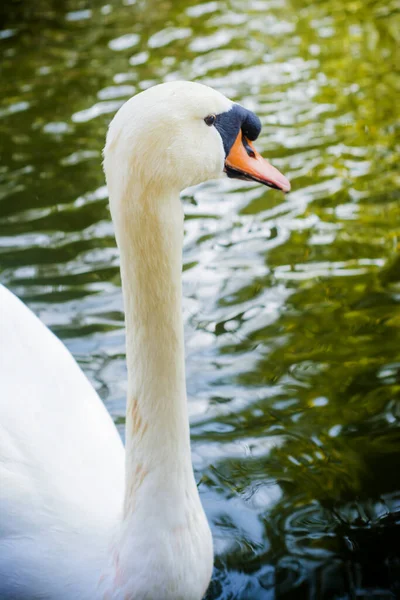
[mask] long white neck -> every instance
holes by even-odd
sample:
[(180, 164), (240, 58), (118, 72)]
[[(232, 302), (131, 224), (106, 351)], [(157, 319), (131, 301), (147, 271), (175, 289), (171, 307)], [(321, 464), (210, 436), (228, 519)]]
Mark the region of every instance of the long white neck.
[(116, 591), (112, 597), (137, 598), (152, 597), (167, 600), (201, 600), (210, 579), (213, 559), (211, 534), (199, 497), (191, 463), (190, 438), (186, 395), (181, 290), (183, 214), (178, 191), (160, 189), (150, 182), (144, 188), (134, 181), (125, 187), (125, 193), (109, 178), (110, 202), (121, 259), (121, 270), (126, 326), (126, 342), (128, 377), (126, 428), (126, 479), (123, 518), (114, 543), (112, 577)]
[[(146, 197), (125, 199), (117, 224), (117, 236), (121, 254), (121, 269), (126, 325), (128, 385), (126, 424), (126, 484), (124, 508), (124, 518), (143, 508), (148, 512), (149, 493), (165, 498), (169, 496), (172, 502), (178, 502), (187, 487), (194, 483), (191, 462), (189, 429), (187, 409), (184, 357), (184, 342), (181, 303), (181, 282), (183, 227), (183, 214), (178, 193), (165, 194), (162, 199), (152, 197), (148, 189)], [(147, 491), (145, 495), (138, 493), (145, 480)]]

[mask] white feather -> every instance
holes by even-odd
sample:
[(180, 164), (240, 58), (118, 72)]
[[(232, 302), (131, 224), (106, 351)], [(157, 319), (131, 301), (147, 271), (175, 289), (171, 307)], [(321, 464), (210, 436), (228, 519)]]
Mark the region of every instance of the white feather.
[(79, 578), (89, 578), (91, 569), (98, 568), (98, 561), (103, 561), (112, 532), (121, 516), (124, 485), (124, 450), (116, 429), (102, 402), (66, 348), (34, 315), (29, 309), (4, 287), (0, 285), (0, 376), (0, 598), (23, 597), (73, 598), (72, 591), (77, 591), (79, 598), (94, 597), (82, 594)]
[(128, 380), (126, 457), (117, 432), (103, 404), (63, 344), (11, 293), (0, 286), (0, 599), (94, 600), (102, 598), (145, 600), (199, 600), (208, 586), (212, 568), (212, 538), (199, 498), (191, 464), (184, 370), (183, 331), (181, 313), (181, 260), (183, 230), (179, 191), (200, 181), (221, 176), (224, 162), (223, 142), (215, 129), (205, 126), (204, 116), (229, 110), (232, 102), (205, 86), (181, 82), (159, 85), (129, 100), (116, 115), (110, 127), (105, 152), (105, 168), (120, 255), (126, 317)]

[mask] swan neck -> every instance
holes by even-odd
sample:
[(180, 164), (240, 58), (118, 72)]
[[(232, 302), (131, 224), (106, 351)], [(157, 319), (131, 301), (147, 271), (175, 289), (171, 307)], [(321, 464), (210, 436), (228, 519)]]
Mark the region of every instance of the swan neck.
[(194, 483), (190, 451), (190, 442), (186, 395), (181, 287), (183, 228), (183, 213), (178, 193), (168, 193), (154, 201), (154, 197), (131, 198), (123, 204), (124, 209), (117, 224), (117, 238), (121, 254), (121, 272), (125, 310), (128, 380), (126, 427), (126, 471), (125, 516), (138, 509), (141, 495), (140, 490), (145, 481), (146, 493), (142, 496), (149, 498), (149, 494), (170, 494), (172, 503)]

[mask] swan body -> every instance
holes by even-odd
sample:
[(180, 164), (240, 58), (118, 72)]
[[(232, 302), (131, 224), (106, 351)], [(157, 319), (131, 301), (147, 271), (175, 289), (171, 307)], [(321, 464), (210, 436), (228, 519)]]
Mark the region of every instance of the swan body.
[(66, 348), (23, 303), (4, 287), (0, 285), (0, 361), (1, 381), (0, 404), (0, 598), (35, 598), (46, 590), (47, 598), (96, 598), (92, 583), (92, 594), (82, 595), (79, 578), (89, 579), (91, 568), (96, 569), (98, 562), (104, 562), (107, 546), (121, 514), (124, 489), (124, 450), (116, 429), (102, 402)]
[(289, 182), (257, 154), (250, 142), (259, 134), (260, 125), (257, 117), (206, 86), (181, 81), (157, 86), (132, 98), (118, 111), (109, 128), (103, 159), (113, 220), (121, 258), (121, 274), (126, 320), (126, 341), (128, 380), (125, 451), (107, 410), (66, 348), (13, 294), (0, 285), (0, 599), (95, 600), (201, 600), (211, 578), (213, 558), (211, 533), (199, 497), (191, 463), (185, 380), (183, 332), (181, 313), (181, 286), (183, 215), (178, 193), (185, 187), (226, 174), (233, 177), (249, 178), (288, 191)]

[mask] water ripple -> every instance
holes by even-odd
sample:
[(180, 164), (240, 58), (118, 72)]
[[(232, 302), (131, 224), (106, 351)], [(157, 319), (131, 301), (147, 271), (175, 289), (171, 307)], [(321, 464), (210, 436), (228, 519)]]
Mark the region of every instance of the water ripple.
[(395, 62), (398, 36), (396, 3), (377, 0), (368, 3), (325, 0), (312, 3), (283, 0), (180, 2), (117, 0), (88, 9), (76, 0), (66, 4), (42, 0), (40, 15), (34, 18), (26, 2), (13, 3), (0, 34), (2, 74), (0, 197), (0, 277), (67, 343), (100, 394), (123, 436), (126, 384), (124, 333), (119, 264), (100, 163), (105, 131), (111, 116), (127, 97), (160, 81), (191, 78), (211, 85), (259, 114), (263, 128), (257, 147), (291, 179), (293, 192), (285, 198), (275, 191), (226, 179), (189, 189), (182, 196), (185, 212), (183, 293), (189, 405), (195, 473), (215, 538), (216, 568), (207, 600), (306, 597), (396, 597), (400, 591), (398, 540), (400, 521), (399, 463), (400, 305), (398, 130), (395, 107), (399, 78)]

